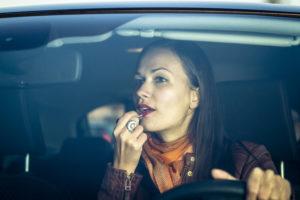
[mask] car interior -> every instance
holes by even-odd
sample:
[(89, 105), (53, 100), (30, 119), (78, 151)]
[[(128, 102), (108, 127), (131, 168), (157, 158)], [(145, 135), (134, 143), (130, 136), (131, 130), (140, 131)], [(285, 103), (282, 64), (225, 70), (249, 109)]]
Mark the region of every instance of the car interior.
[(113, 129), (116, 121), (123, 113), (134, 109), (132, 98), (134, 84), (132, 80), (140, 53), (144, 47), (156, 40), (167, 39), (195, 42), (204, 50), (209, 60), (214, 72), (225, 129), (233, 140), (243, 140), (265, 145), (270, 152), (279, 173), (290, 181), (296, 196), (300, 194), (300, 164), (299, 153), (300, 143), (299, 120), (295, 116), (300, 113), (300, 19), (284, 17), (232, 14), (172, 14), (139, 13), (141, 14), (80, 14), (33, 16), (0, 19), (0, 26), (3, 31), (0, 35), (0, 199), (6, 200), (11, 199), (96, 199), (107, 164), (113, 158)]

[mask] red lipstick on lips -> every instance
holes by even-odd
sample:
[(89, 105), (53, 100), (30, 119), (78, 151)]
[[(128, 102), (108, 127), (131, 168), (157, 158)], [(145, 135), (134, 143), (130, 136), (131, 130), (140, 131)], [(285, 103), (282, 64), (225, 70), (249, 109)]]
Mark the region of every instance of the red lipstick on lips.
[(139, 104), (138, 107), (139, 116), (144, 117), (154, 111), (156, 110), (154, 109), (149, 106), (145, 104)]

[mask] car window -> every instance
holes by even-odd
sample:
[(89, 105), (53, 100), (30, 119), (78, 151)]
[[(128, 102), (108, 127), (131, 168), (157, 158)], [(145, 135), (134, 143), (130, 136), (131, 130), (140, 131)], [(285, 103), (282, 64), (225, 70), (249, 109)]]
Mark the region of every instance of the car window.
[[(298, 56), (300, 40), (299, 20), (294, 18), (251, 15), (227, 14), (164, 14), (160, 13), (150, 14), (100, 14), (33, 16), (1, 19), (0, 25), (2, 30), (1, 35), (0, 68), (1, 86), (8, 88), (33, 88), (28, 92), (38, 104), (42, 131), (48, 148), (58, 150), (66, 137), (76, 137), (76, 120), (85, 114), (90, 107), (94, 107), (99, 103), (106, 104), (112, 100), (118, 99), (131, 98), (134, 84), (131, 78), (136, 69), (137, 61), (140, 53), (145, 46), (156, 40), (166, 39), (195, 42), (205, 51), (214, 70), (216, 82), (247, 80), (285, 79), (287, 85), (298, 84), (296, 73), (284, 74), (282, 65), (290, 66), (292, 70), (297, 71)], [(97, 135), (96, 130), (98, 126), (105, 126), (111, 133), (112, 125), (103, 125), (108, 121), (114, 121), (109, 118), (96, 122), (97, 110), (87, 115), (87, 120), (91, 136)], [(292, 104), (297, 104), (297, 89), (293, 89), (293, 97)], [(66, 110), (55, 117), (61, 110)]]
[[(35, 160), (33, 172), (64, 189), (68, 188), (76, 199), (89, 199), (86, 194), (96, 195), (98, 189), (108, 162), (112, 162), (113, 132), (117, 119), (129, 111), (137, 111), (133, 100), (136, 84), (133, 78), (136, 72), (141, 53), (151, 43), (164, 40), (170, 40), (193, 43), (202, 49), (211, 64), (222, 108), (222, 118), (228, 135), (236, 140), (254, 141), (267, 147), (276, 161), (295, 161), (299, 144), (300, 80), (300, 23), (299, 16), (270, 13), (210, 11), (200, 12), (186, 11), (182, 13), (162, 10), (133, 12), (91, 12), (58, 13), (21, 16), (0, 17), (0, 158), (14, 155), (2, 163), (2, 171), (11, 171), (16, 174), (24, 169), (24, 155), (32, 155)], [(89, 187), (78, 187), (79, 183), (87, 183)], [(297, 177), (287, 173), (299, 185)], [(55, 175), (48, 173), (53, 171)]]
[[(7, 18), (2, 19), (0, 25), (5, 31), (1, 32), (1, 48), (0, 59), (1, 65), (0, 69), (1, 85), (9, 87), (36, 87), (46, 85), (52, 85), (46, 88), (33, 90), (36, 99), (42, 106), (40, 113), (43, 128), (45, 128), (45, 137), (53, 138), (53, 144), (57, 135), (74, 136), (76, 132), (76, 126), (61, 128), (67, 125), (60, 124), (61, 130), (57, 130), (48, 118), (50, 107), (53, 106), (58, 110), (71, 102), (69, 112), (75, 112), (75, 107), (82, 108), (81, 102), (88, 99), (88, 94), (100, 92), (97, 98), (103, 101), (109, 101), (109, 95), (130, 95), (132, 83), (129, 78), (134, 73), (137, 60), (142, 48), (155, 40), (164, 39), (170, 39), (197, 42), (206, 53), (215, 71), (215, 77), (218, 82), (233, 80), (250, 80), (276, 78), (280, 73), (282, 63), (295, 67), (299, 61), (298, 56), (299, 36), (300, 30), (299, 21), (293, 18), (259, 16), (255, 15), (193, 14), (88, 14), (84, 15), (63, 15), (31, 17)], [(297, 82), (296, 77), (288, 80)], [(125, 81), (129, 87), (123, 88)], [(26, 27), (35, 27), (30, 30)], [(59, 142), (53, 146), (59, 146)], [(67, 93), (63, 91), (69, 89)]]

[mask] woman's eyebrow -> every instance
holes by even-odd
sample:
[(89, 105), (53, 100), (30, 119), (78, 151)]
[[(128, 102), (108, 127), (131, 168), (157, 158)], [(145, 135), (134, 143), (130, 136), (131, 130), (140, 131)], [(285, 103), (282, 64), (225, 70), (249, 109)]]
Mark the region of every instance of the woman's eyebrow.
[(171, 71), (166, 68), (162, 67), (157, 67), (159, 68), (155, 68), (150, 71), (152, 73), (153, 73), (160, 70), (165, 70), (169, 72), (169, 73), (173, 73)]
[(139, 73), (138, 73), (134, 75), (134, 78), (145, 78)]
[[(171, 71), (166, 68), (162, 67), (158, 67), (158, 68), (151, 69), (150, 72), (152, 74), (156, 72), (156, 71), (163, 70), (170, 72), (168, 73), (173, 73)], [(136, 76), (138, 76), (142, 77), (143, 76), (139, 71), (138, 73), (137, 71)]]

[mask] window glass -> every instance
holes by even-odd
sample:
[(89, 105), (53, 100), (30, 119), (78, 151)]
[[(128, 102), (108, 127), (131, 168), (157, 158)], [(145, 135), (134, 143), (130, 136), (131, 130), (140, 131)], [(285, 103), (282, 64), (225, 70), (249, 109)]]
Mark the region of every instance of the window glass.
[(296, 138), (297, 142), (300, 142), (300, 117), (299, 113), (295, 110), (292, 110), (291, 113), (292, 113), (292, 117), (294, 125), (295, 135), (296, 133)]
[[(136, 70), (137, 63), (142, 50), (153, 41), (165, 39), (194, 42), (201, 47), (207, 56), (213, 69), (215, 77), (217, 83), (232, 81), (264, 80), (275, 79), (284, 81), (291, 98), (291, 107), (299, 108), (300, 40), (300, 21), (295, 18), (267, 16), (230, 14), (186, 13), (152, 13), (142, 14), (94, 14), (39, 16), (0, 18), (0, 85), (3, 96), (7, 96), (6, 89), (21, 90), (28, 94), (34, 103), (34, 109), (38, 110), (41, 131), (36, 130), (37, 134), (42, 133), (49, 151), (57, 152), (65, 139), (71, 137), (77, 137), (78, 120), (92, 108), (96, 109), (87, 114), (86, 121), (88, 135), (95, 137), (104, 137), (111, 142), (112, 131), (116, 120), (125, 110), (123, 104), (110, 104), (126, 98), (131, 100), (133, 89), (132, 78)], [(5, 109), (9, 109), (8, 104), (1, 104)]]

